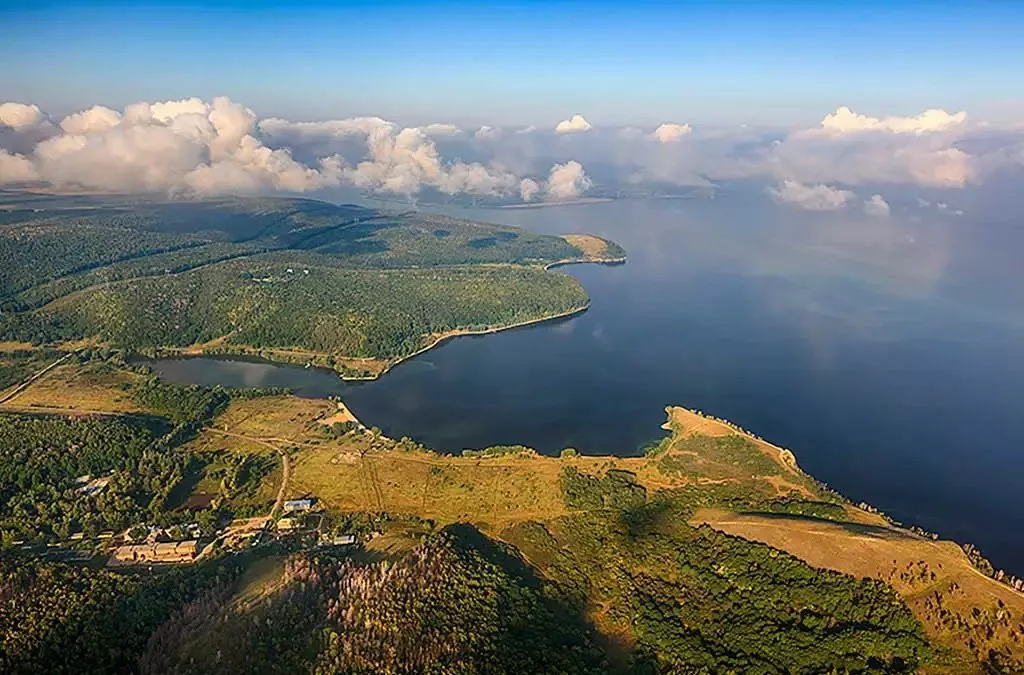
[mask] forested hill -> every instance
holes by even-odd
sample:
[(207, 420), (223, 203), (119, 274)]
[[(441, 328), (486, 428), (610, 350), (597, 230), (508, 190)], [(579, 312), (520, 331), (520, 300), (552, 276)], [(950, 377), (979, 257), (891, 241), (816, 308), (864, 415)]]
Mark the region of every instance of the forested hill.
[(136, 352), (168, 347), (225, 353), (256, 353), (268, 358), (331, 365), (347, 375), (371, 376), (444, 335), (469, 330), (486, 330), (571, 312), (587, 305), (587, 295), (574, 279), (542, 269), (553, 262), (618, 259), (625, 255), (617, 245), (595, 237), (556, 237), (514, 228), (415, 212), (392, 212), (304, 199), (266, 198), (185, 201), (123, 196), (59, 196), (0, 191), (0, 338), (50, 344), (86, 338)]

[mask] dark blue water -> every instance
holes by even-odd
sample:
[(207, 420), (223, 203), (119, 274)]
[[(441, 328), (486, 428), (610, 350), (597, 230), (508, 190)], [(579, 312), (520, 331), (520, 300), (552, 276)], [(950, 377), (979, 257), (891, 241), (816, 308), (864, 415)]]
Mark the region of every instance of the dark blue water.
[(1024, 270), (1017, 258), (1024, 249), (1024, 231), (1001, 225), (976, 226), (953, 217), (874, 219), (856, 214), (811, 214), (782, 210), (758, 196), (708, 201), (636, 201), (534, 210), (472, 211), (460, 215), (519, 225), (547, 233), (592, 232), (618, 240), (628, 251), (629, 263), (618, 267), (590, 265), (561, 268), (581, 280), (593, 299), (590, 310), (573, 319), (487, 336), (457, 339), (402, 365), (378, 382), (347, 386), (327, 372), (248, 363), (164, 362), (160, 370), (178, 381), (257, 386), (291, 386), (304, 395), (342, 394), (360, 419), (394, 437), (409, 436), (437, 449), (450, 451), (519, 442), (551, 454), (567, 446), (592, 454), (631, 454), (659, 434), (666, 404), (679, 404), (729, 419), (795, 452), (802, 467), (856, 501), (866, 500), (901, 520), (980, 546), (996, 565), (1024, 574), (1024, 313)]

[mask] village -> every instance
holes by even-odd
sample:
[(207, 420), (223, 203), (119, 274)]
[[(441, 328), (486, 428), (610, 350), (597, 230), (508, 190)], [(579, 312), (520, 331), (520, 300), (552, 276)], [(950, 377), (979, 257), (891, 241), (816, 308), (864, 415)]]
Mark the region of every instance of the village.
[[(195, 522), (167, 527), (138, 523), (119, 533), (103, 531), (90, 538), (80, 531), (60, 543), (32, 544), (20, 541), (12, 542), (23, 553), (52, 560), (98, 564), (111, 568), (158, 567), (191, 564), (224, 552), (236, 552), (262, 545), (282, 543), (290, 548), (303, 549), (322, 547), (352, 547), (360, 543), (356, 534), (334, 531), (328, 515), (314, 496), (282, 501), (280, 505), (280, 517), (275, 517), (277, 503), (270, 515), (250, 518), (235, 518), (205, 535), (200, 524)], [(76, 481), (76, 490), (85, 495), (93, 496), (104, 490), (111, 477), (81, 476)]]

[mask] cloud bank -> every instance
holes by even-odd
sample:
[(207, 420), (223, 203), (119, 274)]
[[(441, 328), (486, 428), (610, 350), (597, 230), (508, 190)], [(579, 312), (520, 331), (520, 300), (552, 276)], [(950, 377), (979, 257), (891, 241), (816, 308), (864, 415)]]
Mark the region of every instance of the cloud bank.
[(966, 113), (930, 109), (916, 115), (871, 117), (841, 106), (810, 127), (794, 129), (708, 128), (677, 121), (646, 128), (595, 127), (579, 113), (546, 130), (532, 126), (507, 130), (487, 125), (467, 129), (444, 121), (406, 127), (375, 116), (299, 122), (273, 117), (263, 118), (241, 104), (220, 96), (210, 101), (193, 98), (131, 105), (119, 110), (97, 105), (58, 119), (28, 102), (0, 103), (0, 184), (43, 183), (61, 188), (127, 192), (157, 191), (173, 194), (204, 194), (270, 192), (306, 193), (340, 187), (412, 197), (428, 193), (503, 201), (571, 200), (585, 194), (642, 196), (698, 187), (708, 189), (734, 181), (755, 182), (778, 204), (815, 211), (839, 210), (859, 204), (868, 215), (887, 216), (892, 190), (909, 188), (921, 191), (956, 190), (990, 183), (1001, 186), (1024, 179), (1024, 126), (999, 128), (970, 121)]

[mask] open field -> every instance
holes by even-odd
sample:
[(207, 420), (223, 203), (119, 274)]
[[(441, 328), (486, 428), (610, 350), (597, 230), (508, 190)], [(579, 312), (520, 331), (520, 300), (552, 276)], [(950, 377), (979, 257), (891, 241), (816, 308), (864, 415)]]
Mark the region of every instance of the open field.
[(129, 390), (131, 386), (145, 380), (143, 376), (124, 370), (113, 369), (103, 364), (89, 364), (83, 367), (77, 364), (59, 365), (35, 381), (28, 387), (0, 405), (0, 409), (18, 410), (22, 411), (36, 409), (54, 411), (65, 411), (69, 414), (98, 412), (117, 413), (142, 412), (142, 408), (135, 402)]

